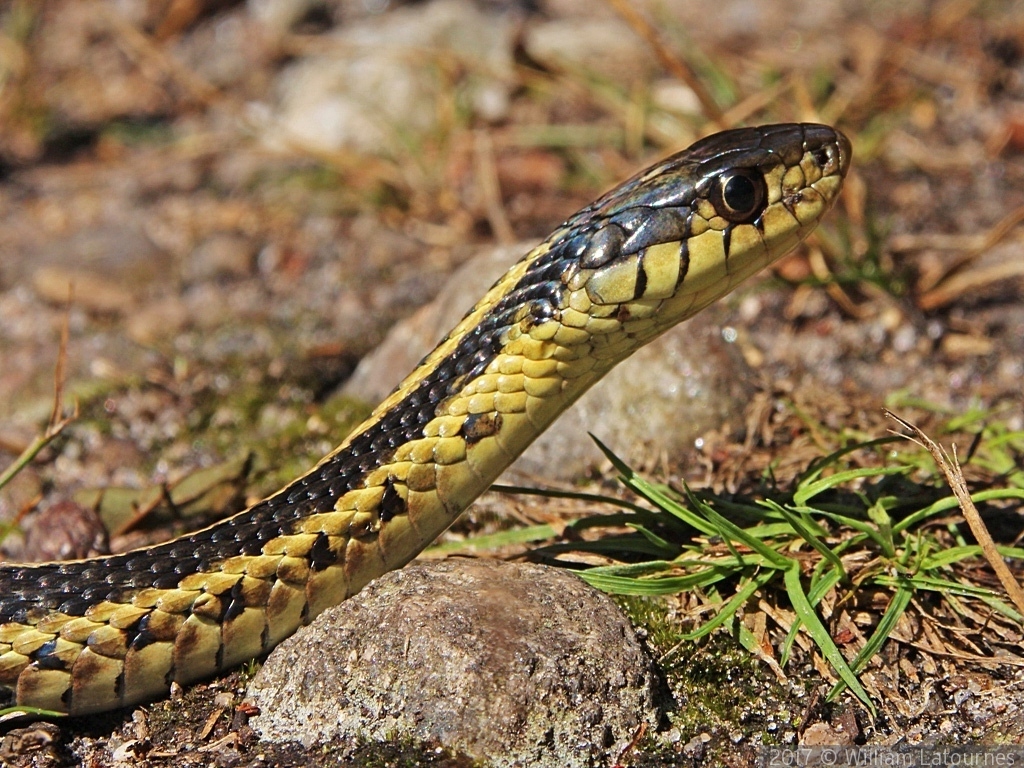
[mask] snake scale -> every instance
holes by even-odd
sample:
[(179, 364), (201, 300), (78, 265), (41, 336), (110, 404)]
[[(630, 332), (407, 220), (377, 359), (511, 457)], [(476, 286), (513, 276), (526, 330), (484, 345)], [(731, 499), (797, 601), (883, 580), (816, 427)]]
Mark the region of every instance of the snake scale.
[(512, 268), (353, 434), (312, 469), (273, 495), (229, 519), (173, 541), (117, 555), (58, 563), (0, 565), (0, 706), (32, 706), (78, 715), (118, 708), (165, 694), (172, 682), (189, 683), (262, 654), (327, 608), (346, 599), (375, 577), (405, 564), (440, 534), (566, 408), (616, 363), (673, 325), (700, 310), (791, 249), (814, 228), (835, 201), (850, 163), (851, 143), (833, 128), (812, 124), (785, 124), (729, 130), (709, 137), (639, 173), (570, 218)]

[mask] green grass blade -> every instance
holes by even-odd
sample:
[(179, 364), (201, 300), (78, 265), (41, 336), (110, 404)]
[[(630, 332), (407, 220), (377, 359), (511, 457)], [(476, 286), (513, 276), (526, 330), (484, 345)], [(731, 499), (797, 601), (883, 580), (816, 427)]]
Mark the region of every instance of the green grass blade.
[(879, 650), (889, 637), (909, 605), (914, 595), (913, 587), (902, 579), (900, 584), (890, 601), (871, 636), (851, 665), (855, 672), (859, 673)]
[(904, 465), (890, 465), (879, 467), (866, 467), (838, 472), (825, 478), (799, 486), (793, 495), (793, 505), (798, 507), (806, 505), (809, 500), (816, 496), (837, 486), (845, 484), (860, 478), (870, 478), (909, 473), (911, 468)]
[(1001, 447), (1005, 445), (1015, 445), (1019, 443), (1024, 443), (1024, 431), (1010, 431), (994, 436), (985, 438), (985, 444), (990, 448), (997, 447)]
[(636, 578), (670, 571), (678, 567), (674, 561), (653, 560), (639, 563), (623, 564), (593, 567), (586, 570), (587, 573), (612, 575)]
[(798, 516), (801, 522), (801, 527), (810, 530), (815, 536), (820, 537), (826, 536), (829, 532), (813, 518), (819, 512), (814, 508), (805, 506), (799, 507), (783, 505), (773, 499), (767, 498), (758, 502), (761, 507), (770, 511), (774, 517), (781, 518), (784, 524), (791, 525), (792, 519), (794, 515)]
[(816, 480), (824, 469), (834, 464), (843, 456), (858, 450), (870, 448), (903, 440), (902, 436), (893, 435), (862, 442), (856, 442), (839, 449), (828, 455), (810, 462), (809, 466), (797, 479), (797, 487), (803, 486)]
[(646, 500), (660, 508), (707, 536), (717, 535), (716, 531), (699, 515), (695, 514), (653, 484), (645, 480), (621, 460), (595, 436), (591, 434), (590, 436), (619, 473), (621, 481), (629, 488)]
[(986, 588), (932, 576), (919, 575), (892, 576), (881, 574), (874, 577), (873, 582), (878, 585), (894, 590), (899, 589), (900, 581), (904, 579), (918, 591), (923, 590), (937, 592), (945, 596), (950, 594), (981, 599), (988, 597), (995, 597), (995, 593)]
[(593, 587), (612, 594), (647, 596), (674, 594), (719, 581), (729, 576), (731, 572), (719, 573), (710, 569), (706, 572), (681, 576), (643, 579), (604, 573), (595, 573), (593, 569), (578, 572), (577, 575)]
[(554, 489), (548, 489), (498, 484), (493, 484), (488, 490), (511, 495), (523, 495), (536, 496), (544, 498), (552, 498), (567, 499), (616, 506), (638, 513), (652, 514), (651, 510), (629, 501), (609, 495)]
[(566, 527), (575, 531), (582, 531), (595, 528), (625, 527), (631, 524), (638, 524), (653, 527), (666, 522), (671, 516), (648, 510), (643, 510), (638, 512), (631, 511), (589, 515), (585, 517), (578, 518), (567, 524)]
[[(811, 521), (782, 506), (766, 500), (766, 503), (773, 505), (778, 513), (784, 516), (787, 521), (801, 538), (809, 544), (842, 575), (844, 581), (846, 578), (846, 571), (840, 559), (819, 537), (819, 531), (822, 536), (826, 532)], [(813, 529), (809, 522), (818, 527), (818, 532)]]
[(892, 525), (892, 520), (882, 505), (876, 503), (871, 505), (867, 511), (868, 516), (871, 522), (875, 524), (878, 534), (876, 540), (880, 542), (884, 556), (889, 559), (896, 559), (896, 543), (893, 536)]
[[(901, 520), (893, 526), (893, 532), (898, 533), (919, 524), (931, 517), (958, 507), (958, 503), (954, 496), (948, 496), (912, 514)], [(1010, 488), (1002, 488), (998, 489), (989, 489), (972, 494), (970, 498), (976, 504), (988, 501), (1010, 499), (1024, 499), (1024, 489)]]
[(716, 533), (728, 542), (740, 542), (762, 557), (772, 566), (778, 568), (789, 568), (794, 561), (775, 550), (722, 516), (709, 505), (696, 497), (687, 486), (686, 490), (688, 501), (717, 529)]
[(711, 619), (693, 631), (682, 635), (682, 640), (693, 641), (705, 636), (716, 629), (728, 620), (734, 618), (740, 607), (758, 590), (778, 575), (778, 570), (765, 570), (748, 579), (745, 584), (737, 590), (733, 597), (717, 611)]
[(626, 523), (632, 528), (640, 534), (660, 553), (662, 558), (673, 558), (679, 554), (681, 548), (677, 545), (672, 543), (641, 525), (634, 523)]
[[(966, 545), (957, 547), (952, 547), (934, 554), (922, 559), (919, 570), (929, 571), (943, 568), (957, 562), (973, 557), (981, 556), (983, 552), (979, 545)], [(997, 545), (996, 549), (1003, 558), (1024, 559), (1024, 548), (1020, 548)]]
[(662, 548), (653, 544), (639, 533), (605, 537), (590, 541), (560, 542), (536, 548), (532, 551), (535, 556), (548, 556), (576, 552), (583, 552), (607, 556), (621, 560), (623, 555), (637, 555), (649, 558), (660, 559), (664, 558), (665, 552)]
[(13, 720), (28, 716), (39, 717), (50, 719), (62, 719), (68, 717), (67, 713), (60, 712), (33, 707), (21, 706), (17, 706), (0, 709), (0, 724)]
[(1024, 625), (1024, 617), (1016, 610), (1008, 604), (994, 596), (980, 596), (981, 597), (977, 598), (994, 610), (1013, 621), (1018, 625)]
[(817, 606), (825, 596), (847, 578), (846, 572), (841, 569), (837, 569), (833, 567), (826, 570), (812, 578), (810, 588), (807, 592), (808, 599), (812, 606)]
[[(845, 571), (837, 571), (834, 567), (812, 577), (811, 586), (806, 596), (812, 606), (817, 606), (824, 597), (831, 590), (845, 577)], [(801, 618), (798, 614), (791, 625), (781, 646), (780, 653), (780, 663), (783, 667), (788, 661), (794, 643), (802, 626)]]
[(876, 712), (874, 705), (832, 639), (826, 628), (811, 605), (802, 585), (799, 565), (795, 563), (792, 567), (786, 569), (784, 575), (788, 595), (795, 611), (822, 654), (839, 676), (870, 712), (874, 716)]
[(868, 538), (876, 544), (879, 548), (884, 550), (886, 546), (886, 541), (882, 534), (874, 524), (844, 515), (829, 511), (819, 510), (820, 514), (842, 525), (857, 531), (864, 537)]
[[(905, 580), (901, 581), (879, 621), (874, 631), (850, 665), (851, 669), (856, 673), (860, 673), (870, 660), (877, 653), (893, 631), (899, 619), (903, 614), (910, 603), (914, 593), (913, 587)], [(845, 681), (840, 681), (833, 687), (828, 696), (831, 700), (846, 687)]]

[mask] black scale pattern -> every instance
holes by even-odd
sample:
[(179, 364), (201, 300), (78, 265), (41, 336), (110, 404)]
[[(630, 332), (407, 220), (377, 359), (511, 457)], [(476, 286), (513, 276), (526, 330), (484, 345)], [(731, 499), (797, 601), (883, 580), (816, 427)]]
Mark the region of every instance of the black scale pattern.
[[(402, 403), (353, 440), (347, 450), (334, 456), (308, 474), (298, 478), (280, 492), (220, 524), (167, 543), (98, 560), (25, 566), (0, 564), (0, 622), (23, 622), (55, 610), (71, 615), (82, 615), (89, 606), (105, 600), (124, 602), (131, 592), (145, 587), (172, 588), (187, 574), (212, 570), (217, 562), (235, 554), (257, 555), (265, 543), (291, 531), (294, 522), (308, 515), (331, 510), (338, 497), (358, 486), (365, 473), (389, 461), (396, 447), (422, 435), (423, 427), (435, 416), (436, 404), (456, 393), (462, 382), (482, 371), (500, 350), (504, 335), (522, 306), (529, 304), (534, 321), (544, 320), (558, 303), (563, 288), (560, 277), (565, 265), (565, 248), (557, 247), (537, 258), (516, 286), (475, 329), (461, 339), (454, 351), (437, 366)], [(313, 547), (314, 568), (327, 568), (333, 555)], [(566, 246), (571, 238), (562, 238), (558, 245)]]

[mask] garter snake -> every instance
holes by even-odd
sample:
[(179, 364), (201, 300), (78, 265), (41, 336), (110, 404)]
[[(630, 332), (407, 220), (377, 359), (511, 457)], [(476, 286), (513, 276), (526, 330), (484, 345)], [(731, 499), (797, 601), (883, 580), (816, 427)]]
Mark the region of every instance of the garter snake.
[(812, 230), (836, 200), (850, 161), (851, 147), (845, 136), (821, 124), (789, 124), (730, 130), (705, 139), (643, 171), (577, 213), (513, 267), (353, 434), (309, 471), (273, 495), (225, 521), (170, 542), (117, 555), (59, 563), (0, 565), (0, 706), (20, 705), (85, 715), (164, 695), (173, 681), (188, 683), (262, 654), (326, 608), (347, 598), (376, 576), (407, 563), (449, 525), (541, 431), (613, 365), (668, 328), (694, 314), (791, 249)]

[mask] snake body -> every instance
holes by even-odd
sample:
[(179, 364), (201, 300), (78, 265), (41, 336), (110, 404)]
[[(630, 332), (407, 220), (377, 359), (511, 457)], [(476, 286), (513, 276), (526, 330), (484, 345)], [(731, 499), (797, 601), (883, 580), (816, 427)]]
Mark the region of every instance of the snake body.
[(312, 469), (270, 497), (224, 521), (174, 541), (117, 555), (61, 563), (0, 565), (0, 706), (33, 706), (77, 715), (117, 708), (165, 694), (172, 682), (189, 683), (264, 653), (329, 606), (339, 603), (379, 575), (404, 565), (440, 534), (556, 417), (616, 363), (671, 326), (700, 310), (794, 247), (834, 204), (852, 156), (848, 139), (828, 126), (790, 124), (731, 130), (707, 138), (645, 170), (580, 211), (516, 264), (352, 435)]

